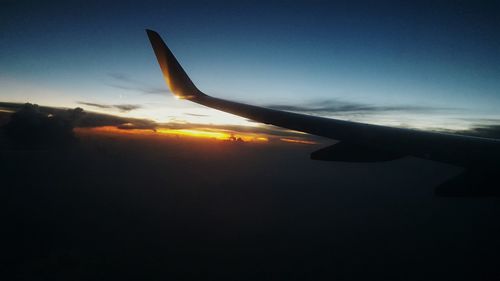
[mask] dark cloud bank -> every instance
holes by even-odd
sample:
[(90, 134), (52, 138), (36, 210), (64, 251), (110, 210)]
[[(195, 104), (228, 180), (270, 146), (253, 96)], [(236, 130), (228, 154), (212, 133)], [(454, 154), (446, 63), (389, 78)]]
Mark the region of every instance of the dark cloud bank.
[(155, 129), (156, 123), (148, 120), (129, 118), (124, 118), (110, 115), (87, 112), (80, 108), (70, 109), (65, 109), (41, 106), (34, 104), (30, 104), (0, 103), (0, 108), (11, 110), (15, 110), (12, 114), (3, 112), (3, 115), (9, 115), (3, 117), (5, 125), (0, 128), (8, 141), (12, 147), (23, 148), (35, 148), (62, 147), (72, 144), (76, 139), (73, 130), (76, 127), (86, 128), (90, 127), (109, 126), (114, 126), (125, 129)]
[(78, 120), (83, 112), (81, 109), (69, 110), (63, 114), (66, 116), (43, 113), (37, 105), (30, 104), (26, 104), (10, 116), (10, 121), (3, 127), (6, 136), (11, 142), (13, 146), (20, 147), (34, 147), (59, 146), (68, 144), (74, 140), (73, 129), (75, 120)]

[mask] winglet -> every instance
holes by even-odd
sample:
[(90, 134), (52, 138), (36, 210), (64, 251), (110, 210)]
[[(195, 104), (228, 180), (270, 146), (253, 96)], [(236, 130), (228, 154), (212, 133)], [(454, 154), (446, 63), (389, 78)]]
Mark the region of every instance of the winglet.
[(194, 99), (206, 95), (199, 91), (180, 65), (175, 57), (166, 45), (158, 33), (147, 28), (146, 31), (153, 49), (168, 86), (174, 95), (182, 99)]

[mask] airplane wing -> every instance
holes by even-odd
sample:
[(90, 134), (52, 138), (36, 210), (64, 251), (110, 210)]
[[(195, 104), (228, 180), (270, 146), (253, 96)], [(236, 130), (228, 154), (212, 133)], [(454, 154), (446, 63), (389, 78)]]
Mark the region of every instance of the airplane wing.
[(209, 107), (240, 116), (259, 122), (333, 139), (340, 141), (331, 146), (312, 153), (310, 158), (318, 160), (356, 162), (375, 162), (392, 160), (407, 156), (413, 156), (455, 165), (465, 168), (464, 172), (457, 177), (436, 188), (435, 194), (443, 196), (500, 196), (500, 188), (495, 188), (493, 181), (494, 175), (499, 172), (500, 156), (500, 140), (459, 135), (390, 127), (339, 120), (277, 110), (216, 98), (205, 94), (196, 87), (162, 39), (159, 34), (151, 30), (146, 30), (148, 36), (167, 84), (171, 91), (179, 98), (188, 100)]

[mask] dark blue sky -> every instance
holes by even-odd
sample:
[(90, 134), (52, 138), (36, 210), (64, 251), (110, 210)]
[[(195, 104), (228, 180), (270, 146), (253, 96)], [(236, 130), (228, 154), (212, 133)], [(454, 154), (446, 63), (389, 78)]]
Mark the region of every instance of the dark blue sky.
[(241, 120), (183, 101), (174, 100), (168, 93), (144, 31), (149, 27), (160, 33), (198, 87), (209, 94), (262, 105), (286, 106), (311, 113), (373, 123), (424, 128), (464, 128), (483, 122), (498, 122), (500, 101), (500, 2), (465, 1), (416, 3), (361, 2), (337, 3), (333, 1), (260, 1), (36, 1), (6, 1), (0, 12), (0, 97), (2, 101), (28, 101), (49, 105), (100, 109), (82, 105), (78, 102), (105, 104), (134, 104), (142, 107), (122, 114), (164, 121), (179, 121), (248, 124)]

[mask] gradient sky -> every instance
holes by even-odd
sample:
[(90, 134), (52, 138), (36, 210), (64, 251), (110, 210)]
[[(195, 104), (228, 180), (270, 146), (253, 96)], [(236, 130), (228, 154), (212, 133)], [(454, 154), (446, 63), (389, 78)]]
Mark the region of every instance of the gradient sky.
[[(108, 1), (3, 1), (0, 13), (0, 101), (29, 102), (52, 106), (81, 107), (90, 110), (151, 119), (162, 122), (184, 122), (253, 125), (245, 120), (185, 101), (176, 100), (169, 94), (144, 30), (150, 28), (160, 33), (194, 82), (201, 90), (209, 94), (254, 104), (288, 108), (309, 113), (371, 123), (422, 128), (464, 129), (480, 124), (500, 123), (500, 2), (466, 1), (415, 3), (362, 2), (336, 3), (331, 1)], [(138, 105), (138, 109), (122, 111), (112, 105)], [(108, 108), (98, 108), (81, 102), (112, 106)]]

